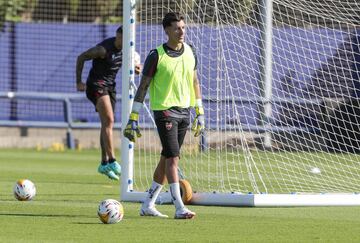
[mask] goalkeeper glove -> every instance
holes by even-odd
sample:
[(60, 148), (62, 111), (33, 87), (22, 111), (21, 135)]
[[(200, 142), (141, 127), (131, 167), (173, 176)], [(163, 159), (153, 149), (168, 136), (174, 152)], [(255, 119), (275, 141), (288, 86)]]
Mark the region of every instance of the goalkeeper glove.
[(137, 138), (140, 138), (142, 136), (139, 128), (138, 123), (139, 114), (134, 112), (133, 111), (130, 115), (129, 120), (126, 127), (124, 131), (124, 136), (130, 140), (131, 142), (135, 142), (137, 136)]
[(195, 106), (196, 116), (194, 120), (192, 126), (192, 130), (195, 132), (194, 136), (197, 137), (203, 133), (205, 128), (204, 114), (204, 110), (202, 106), (197, 106), (196, 108)]

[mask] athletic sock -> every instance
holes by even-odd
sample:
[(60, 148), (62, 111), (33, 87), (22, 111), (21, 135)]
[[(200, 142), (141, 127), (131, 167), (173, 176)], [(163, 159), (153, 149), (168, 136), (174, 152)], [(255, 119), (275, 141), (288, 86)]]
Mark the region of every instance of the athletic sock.
[(163, 185), (160, 184), (154, 181), (153, 180), (151, 187), (148, 192), (145, 200), (143, 204), (144, 207), (148, 207), (150, 208), (155, 206), (155, 204), (156, 200), (162, 189)]
[(109, 163), (112, 163), (116, 161), (116, 158), (111, 158), (110, 160), (109, 158)]
[(108, 164), (108, 161), (101, 161), (101, 165), (103, 165), (103, 166)]
[(180, 187), (179, 183), (174, 183), (170, 184), (170, 191), (173, 203), (174, 203), (175, 207), (177, 210), (183, 208), (184, 206), (184, 204), (181, 197), (180, 191)]

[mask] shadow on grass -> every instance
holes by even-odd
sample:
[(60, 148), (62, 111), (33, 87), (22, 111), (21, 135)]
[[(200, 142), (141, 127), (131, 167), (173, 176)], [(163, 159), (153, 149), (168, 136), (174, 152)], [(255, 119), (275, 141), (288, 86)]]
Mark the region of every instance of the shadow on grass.
[[(69, 201), (72, 202), (76, 201), (83, 202), (88, 202), (94, 200), (92, 197), (101, 195), (101, 196), (105, 198), (105, 197), (112, 198), (118, 200), (119, 196), (119, 194), (118, 193), (110, 194), (111, 193), (105, 194), (100, 193), (96, 192), (98, 193), (86, 193), (82, 194), (76, 193), (50, 194), (46, 194), (42, 193), (36, 196), (37, 197), (33, 200), (36, 201), (61, 201), (65, 202)], [(18, 201), (13, 198), (14, 197), (10, 198), (11, 193), (10, 195), (9, 193), (9, 198), (6, 198), (0, 199), (0, 203), (2, 201)], [(72, 197), (75, 199), (69, 198), (65, 198), (68, 197)], [(78, 199), (80, 198), (78, 197), (82, 198), (84, 199)]]
[(54, 214), (38, 214), (20, 213), (0, 213), (0, 216), (5, 216), (14, 217), (12, 216), (21, 217), (36, 217), (53, 218), (95, 218), (85, 215), (72, 215), (74, 214), (68, 215), (64, 214), (60, 215)]
[(77, 193), (61, 193), (57, 194), (59, 193), (53, 194), (44, 194), (42, 193), (38, 195), (41, 196), (54, 196), (58, 197), (75, 196), (79, 197), (86, 196), (92, 196), (96, 195), (97, 197), (97, 195), (106, 196), (119, 196), (119, 194), (112, 193), (104, 194), (97, 192), (93, 192), (95, 193), (83, 193), (85, 194)]
[[(118, 184), (114, 184), (110, 182), (108, 183), (102, 181), (94, 180), (92, 181), (86, 177), (85, 179), (84, 177), (84, 181), (71, 181), (70, 179), (68, 180), (62, 181), (64, 180), (55, 180), (57, 181), (51, 180), (52, 181), (44, 180), (38, 180), (34, 181), (37, 185), (37, 183), (48, 184), (46, 185), (52, 184), (56, 184), (79, 185), (90, 185), (94, 186), (95, 185), (99, 186), (112, 187), (118, 187)], [(1, 177), (0, 182), (15, 184), (16, 180), (17, 179), (11, 178), (2, 178)]]
[(103, 223), (101, 222), (75, 222), (70, 224), (86, 225), (103, 225)]

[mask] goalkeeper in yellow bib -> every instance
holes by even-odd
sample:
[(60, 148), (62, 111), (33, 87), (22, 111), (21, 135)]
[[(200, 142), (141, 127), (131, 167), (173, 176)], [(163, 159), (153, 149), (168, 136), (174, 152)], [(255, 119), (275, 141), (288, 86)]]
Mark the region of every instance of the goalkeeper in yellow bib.
[(170, 186), (171, 197), (176, 209), (175, 214), (175, 219), (192, 219), (196, 214), (185, 207), (181, 199), (178, 170), (180, 150), (182, 144), (187, 130), (190, 124), (190, 107), (195, 107), (196, 113), (196, 117), (191, 128), (195, 131), (195, 136), (199, 136), (204, 131), (204, 112), (202, 104), (200, 87), (196, 72), (197, 63), (197, 59), (192, 47), (184, 42), (185, 34), (185, 28), (184, 17), (178, 13), (167, 13), (163, 19), (162, 24), (165, 32), (168, 37), (168, 41), (150, 52), (144, 64), (141, 81), (135, 96), (131, 114), (127, 125), (123, 135), (134, 143), (136, 138), (141, 136), (138, 124), (139, 112), (150, 85), (150, 107), (153, 112), (162, 146), (162, 150), (160, 160), (154, 172), (152, 184), (142, 205), (140, 211), (140, 216), (151, 216), (167, 218), (168, 216), (161, 213), (155, 208), (155, 202), (158, 196), (167, 180)]

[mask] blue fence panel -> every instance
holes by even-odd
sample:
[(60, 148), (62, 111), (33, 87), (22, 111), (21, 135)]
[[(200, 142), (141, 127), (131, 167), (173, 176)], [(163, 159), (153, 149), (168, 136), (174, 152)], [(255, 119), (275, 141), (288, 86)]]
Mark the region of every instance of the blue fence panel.
[(359, 98), (360, 98), (360, 28), (358, 29), (357, 29), (352, 39), (352, 49), (354, 53), (354, 59), (353, 68), (352, 77), (354, 81), (354, 97)]
[(284, 28), (278, 28), (273, 31), (274, 36), (273, 47), (273, 95), (276, 97), (287, 97), (308, 98), (310, 97), (303, 97), (309, 94), (306, 92), (306, 86), (310, 84), (314, 74), (321, 66), (323, 64), (334, 55), (338, 47), (344, 40), (346, 36), (343, 32), (332, 29), (326, 29), (322, 28), (316, 29)]
[[(17, 91), (76, 93), (75, 86), (75, 78), (76, 58), (83, 51), (93, 46), (104, 38), (114, 36), (117, 25), (36, 23), (18, 23), (16, 27), (15, 59), (11, 61), (10, 50), (11, 35), (8, 24), (4, 32), (0, 32), (0, 61), (1, 65), (0, 80), (0, 91), (9, 91), (11, 87), (11, 62), (15, 61), (16, 67), (16, 83)], [(204, 86), (202, 91), (205, 97), (236, 97), (244, 99), (251, 99), (256, 96), (260, 97), (258, 81), (260, 76), (259, 63), (260, 52), (259, 47), (260, 34), (258, 28), (239, 26), (232, 27), (190, 26), (188, 30), (188, 42), (194, 44), (200, 62), (198, 68), (200, 81)], [(307, 90), (315, 76), (316, 71), (332, 59), (339, 47), (346, 39), (347, 34), (337, 30), (322, 28), (314, 29), (288, 28), (274, 28), (273, 71), (273, 98), (294, 98), (298, 99), (311, 98)], [(63, 102), (51, 102), (35, 101), (27, 102), (19, 101), (16, 105), (17, 120), (64, 121)], [(86, 98), (72, 102), (72, 116), (75, 121), (94, 122), (99, 121), (92, 104)], [(237, 112), (240, 116), (240, 122), (245, 126), (258, 124), (260, 117), (257, 104), (246, 102), (236, 101)], [(312, 115), (304, 112), (303, 117), (289, 117), (285, 111), (293, 109), (283, 104), (275, 104), (273, 112), (274, 120), (294, 122), (298, 127), (302, 124), (314, 124), (313, 119), (306, 119)], [(159, 46), (158, 38), (140, 38), (141, 33), (137, 33), (137, 44), (143, 50), (140, 54), (143, 62), (151, 49)], [(166, 38), (160, 25), (143, 25), (147, 30), (147, 35)], [(1, 100), (1, 119), (10, 119), (10, 105), (8, 101)], [(211, 117), (216, 117), (220, 105), (209, 101), (205, 106)], [(347, 62), (356, 64), (350, 67), (345, 65), (340, 68), (350, 68), (359, 70), (359, 54), (353, 54), (354, 59)], [(83, 80), (85, 81), (92, 62), (86, 62), (83, 72)], [(117, 77), (117, 92), (121, 95), (121, 76), (120, 71)], [(120, 114), (121, 102), (117, 102), (116, 113)], [(230, 116), (227, 123), (237, 123)], [(222, 47), (220, 54), (217, 49), (220, 41)], [(353, 71), (353, 77), (358, 77), (358, 71)], [(359, 50), (358, 45), (354, 44), (353, 50)], [(136, 77), (136, 83), (139, 84), (139, 77)], [(312, 109), (311, 105), (304, 109)], [(34, 114), (29, 117), (30, 110)], [(116, 120), (121, 120), (118, 114)], [(316, 96), (316, 92), (311, 95)]]
[[(0, 91), (7, 91), (5, 92), (11, 91), (14, 87), (11, 86), (11, 80), (16, 80), (16, 70), (12, 68), (15, 64), (13, 57), (17, 54), (14, 52), (13, 48), (11, 48), (13, 36), (11, 33), (12, 28), (16, 28), (16, 25), (5, 24), (3, 29), (0, 32)], [(0, 120), (10, 120), (12, 115), (11, 110), (11, 101), (7, 99), (1, 98), (0, 101)]]
[(10, 65), (10, 61), (11, 61), (9, 53), (10, 51), (10, 45), (9, 47), (10, 41), (10, 35), (9, 31), (8, 31), (10, 27), (9, 25), (5, 25), (4, 31), (0, 31), (0, 65), (1, 63), (0, 72), (0, 91), (9, 91), (10, 89), (10, 71), (11, 73)]

